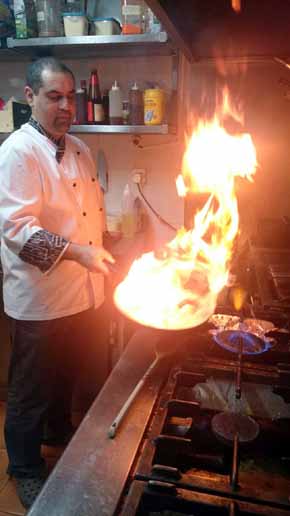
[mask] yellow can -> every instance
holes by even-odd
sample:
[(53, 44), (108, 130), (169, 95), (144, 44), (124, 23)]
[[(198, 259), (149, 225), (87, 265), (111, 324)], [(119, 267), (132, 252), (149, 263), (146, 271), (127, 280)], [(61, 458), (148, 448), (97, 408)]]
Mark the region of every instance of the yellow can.
[(144, 121), (145, 125), (155, 125), (162, 124), (163, 122), (165, 110), (165, 92), (161, 89), (155, 88), (153, 89), (148, 89), (144, 91)]

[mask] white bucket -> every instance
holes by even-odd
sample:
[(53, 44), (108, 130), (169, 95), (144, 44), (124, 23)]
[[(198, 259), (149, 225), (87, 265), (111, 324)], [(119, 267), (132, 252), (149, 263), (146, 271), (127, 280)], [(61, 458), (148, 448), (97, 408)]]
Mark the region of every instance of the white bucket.
[(64, 28), (65, 36), (82, 36), (87, 34), (88, 32), (88, 24), (87, 19), (85, 15), (81, 13), (63, 13)]
[(116, 20), (112, 18), (103, 18), (105, 19), (97, 18), (93, 18), (94, 30), (95, 35), (113, 35), (120, 34), (120, 27)]

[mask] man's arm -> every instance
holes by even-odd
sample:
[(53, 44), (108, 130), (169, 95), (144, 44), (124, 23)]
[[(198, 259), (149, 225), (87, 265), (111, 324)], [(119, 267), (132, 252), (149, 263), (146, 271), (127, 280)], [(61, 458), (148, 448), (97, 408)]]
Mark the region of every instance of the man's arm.
[(62, 257), (62, 258), (75, 261), (77, 262), (92, 272), (101, 272), (107, 275), (110, 272), (105, 262), (106, 261), (113, 264), (115, 261), (111, 254), (102, 247), (89, 246), (81, 245), (73, 243), (69, 243)]
[(37, 168), (29, 156), (19, 152), (14, 148), (4, 146), (0, 154), (0, 203), (1, 207), (0, 214), (0, 229), (8, 247), (24, 261), (39, 268), (44, 273), (49, 273), (61, 259), (74, 260), (90, 270), (96, 272), (109, 273), (104, 261), (105, 259), (113, 264), (114, 258), (102, 247), (84, 246), (76, 244), (71, 244), (68, 240), (57, 234), (51, 232), (42, 227), (39, 221), (42, 203), (43, 187)]

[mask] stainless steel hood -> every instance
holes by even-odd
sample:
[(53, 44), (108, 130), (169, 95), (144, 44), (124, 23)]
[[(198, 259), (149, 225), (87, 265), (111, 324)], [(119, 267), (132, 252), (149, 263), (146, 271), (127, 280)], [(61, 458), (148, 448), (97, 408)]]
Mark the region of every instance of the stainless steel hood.
[(280, 57), (285, 58), (290, 56), (290, 0), (240, 0), (241, 8), (240, 12), (236, 12), (232, 6), (232, 0), (145, 0), (162, 23), (164, 28), (178, 47), (190, 61), (206, 58), (222, 57), (229, 58), (251, 57), (255, 58)]

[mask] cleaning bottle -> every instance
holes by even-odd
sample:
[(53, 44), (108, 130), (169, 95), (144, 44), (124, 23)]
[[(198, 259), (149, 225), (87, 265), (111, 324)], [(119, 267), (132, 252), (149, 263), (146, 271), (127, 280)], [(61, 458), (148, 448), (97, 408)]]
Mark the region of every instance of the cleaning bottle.
[(130, 188), (129, 184), (126, 184), (123, 192), (122, 201), (122, 233), (124, 238), (133, 238), (135, 234), (136, 230), (136, 218), (135, 214), (136, 210), (135, 197), (131, 189)]
[(119, 86), (118, 85), (117, 81), (115, 81), (110, 91), (109, 92), (109, 114), (110, 124), (113, 125), (119, 125), (123, 123), (123, 120), (122, 115), (123, 117), (122, 108), (122, 94)]

